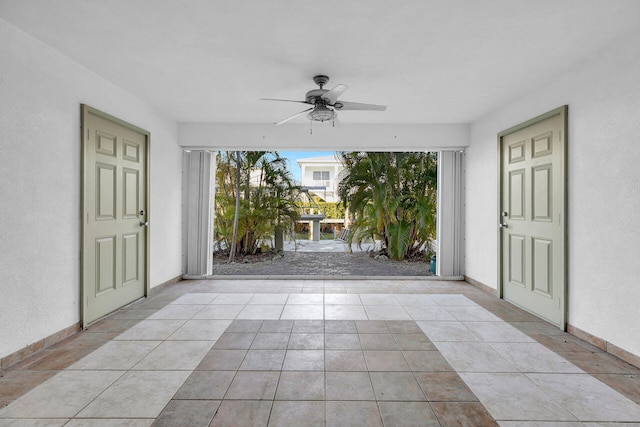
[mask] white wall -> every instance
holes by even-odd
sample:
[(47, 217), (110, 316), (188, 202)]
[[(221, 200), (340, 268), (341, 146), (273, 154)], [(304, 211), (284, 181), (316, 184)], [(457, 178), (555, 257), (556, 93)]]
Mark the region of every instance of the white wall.
[(332, 151), (358, 149), (389, 151), (436, 150), (440, 148), (462, 148), (467, 145), (469, 128), (467, 124), (342, 124), (339, 129), (332, 128), (330, 123), (313, 123), (313, 135), (309, 131), (309, 124), (301, 124), (289, 123), (278, 126), (270, 124), (231, 124), (209, 123), (180, 123), (179, 128), (179, 142), (184, 147), (209, 147), (223, 149), (257, 150), (264, 149), (289, 149), (319, 151)]
[(151, 132), (151, 287), (181, 274), (181, 151), (177, 145), (177, 124), (163, 118), (138, 99), (71, 61), (0, 19), (0, 358), (79, 322), (80, 264), (80, 104), (85, 103), (134, 124)]
[(640, 355), (640, 243), (640, 35), (633, 34), (601, 51), (557, 77), (545, 86), (519, 99), (471, 125), (470, 146), (467, 151), (466, 190), (466, 275), (491, 287), (497, 287), (497, 136), (499, 132), (564, 104), (569, 105), (568, 166), (569, 324), (604, 339), (636, 355)]

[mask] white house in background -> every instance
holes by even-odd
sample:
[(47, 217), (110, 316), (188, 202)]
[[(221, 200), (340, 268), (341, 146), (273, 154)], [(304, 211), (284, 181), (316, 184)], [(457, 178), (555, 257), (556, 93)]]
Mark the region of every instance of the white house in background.
[(310, 193), (321, 198), (327, 202), (338, 202), (337, 187), (340, 180), (340, 174), (344, 168), (340, 161), (334, 155), (296, 159), (301, 170), (301, 186), (309, 188)]

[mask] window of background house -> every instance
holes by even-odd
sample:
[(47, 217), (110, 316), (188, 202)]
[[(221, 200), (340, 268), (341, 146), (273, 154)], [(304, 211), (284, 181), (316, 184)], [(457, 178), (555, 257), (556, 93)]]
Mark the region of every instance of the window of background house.
[(330, 177), (329, 171), (314, 171), (313, 174), (313, 179), (317, 181), (321, 180), (326, 181), (327, 181), (331, 178)]

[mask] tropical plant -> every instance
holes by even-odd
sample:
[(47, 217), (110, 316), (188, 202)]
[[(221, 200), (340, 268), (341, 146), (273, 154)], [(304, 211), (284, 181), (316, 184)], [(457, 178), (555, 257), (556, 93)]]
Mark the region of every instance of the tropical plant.
[(348, 208), (353, 219), (348, 243), (360, 245), (363, 241), (372, 239), (381, 241), (384, 249), (390, 258), (400, 260), (424, 250), (435, 237), (436, 219), (437, 157), (436, 153), (414, 152), (337, 152), (337, 156), (344, 166), (343, 177), (338, 186), (338, 193), (343, 204)]
[[(239, 199), (237, 231), (233, 253), (240, 255), (254, 254), (260, 249), (264, 249), (270, 243), (277, 227), (286, 231), (293, 230), (293, 222), (299, 218), (297, 203), (300, 191), (286, 165), (286, 159), (281, 157), (276, 151), (244, 151), (238, 152), (226, 151), (220, 153), (217, 160), (215, 207), (215, 238), (218, 248), (231, 248), (233, 240), (233, 224), (236, 211), (236, 203)], [(240, 180), (238, 185), (238, 175)]]

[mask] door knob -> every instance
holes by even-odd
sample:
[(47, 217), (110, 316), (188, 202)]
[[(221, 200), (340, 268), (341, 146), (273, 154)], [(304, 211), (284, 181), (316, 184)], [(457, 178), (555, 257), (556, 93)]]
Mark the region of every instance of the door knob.
[(144, 221), (140, 221), (139, 225), (142, 227), (146, 227), (150, 224), (149, 223)]
[[(499, 228), (508, 228), (508, 224), (505, 222), (503, 223), (500, 219)], [(504, 211), (500, 214), (506, 219), (508, 217), (508, 213), (505, 211)]]

